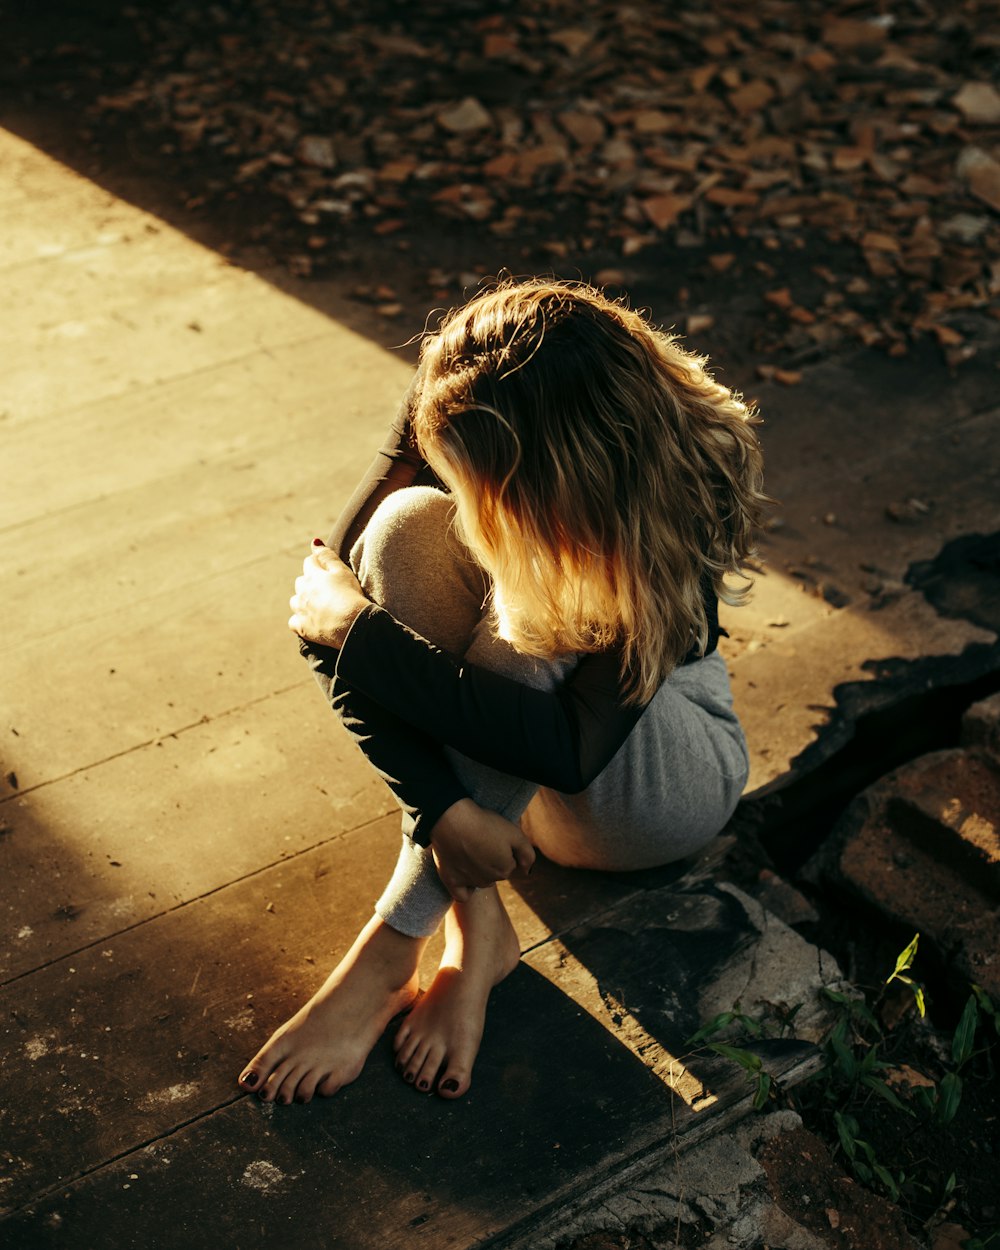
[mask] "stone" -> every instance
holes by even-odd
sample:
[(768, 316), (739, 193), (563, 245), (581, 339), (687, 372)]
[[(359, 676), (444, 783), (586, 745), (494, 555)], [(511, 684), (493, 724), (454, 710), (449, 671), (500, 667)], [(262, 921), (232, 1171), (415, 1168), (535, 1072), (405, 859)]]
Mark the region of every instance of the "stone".
[(299, 141), (296, 151), (297, 158), (301, 164), (320, 169), (333, 169), (337, 165), (336, 156), (332, 140), (328, 136), (316, 135), (304, 135)]
[[(757, 881), (750, 890), (753, 897), (768, 911), (790, 926), (817, 922), (819, 918), (818, 912), (803, 894), (788, 882), (768, 869), (761, 869)], [(779, 626), (778, 620), (768, 624)], [(787, 626), (787, 620), (779, 623)]]
[(967, 123), (975, 125), (1000, 125), (1000, 95), (992, 84), (984, 82), (966, 82), (953, 98), (952, 103), (961, 113)]
[(436, 120), (441, 127), (456, 135), (467, 135), (492, 126), (493, 120), (491, 115), (478, 100), (470, 96), (444, 109), (437, 114)]
[(974, 747), (989, 753), (1000, 761), (1000, 692), (971, 706), (962, 718), (961, 737), (961, 745), (968, 747)]
[(956, 163), (956, 173), (972, 193), (1000, 213), (1000, 163), (982, 148), (971, 145), (962, 150)]
[[(921, 934), (960, 977), (980, 984), (992, 997), (1000, 993), (1000, 833), (1000, 772), (995, 757), (981, 749), (963, 748), (930, 753), (899, 768), (863, 792), (847, 808), (827, 842), (805, 866), (802, 879), (815, 883), (823, 881), (850, 893), (896, 925)], [(971, 732), (994, 740), (996, 709), (992, 707), (970, 718)]]

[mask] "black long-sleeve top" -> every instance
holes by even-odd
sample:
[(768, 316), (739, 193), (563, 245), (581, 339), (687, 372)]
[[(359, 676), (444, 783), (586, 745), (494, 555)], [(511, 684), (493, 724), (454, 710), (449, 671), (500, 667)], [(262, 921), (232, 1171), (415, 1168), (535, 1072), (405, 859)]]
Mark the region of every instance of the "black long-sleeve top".
[[(444, 744), (500, 770), (570, 794), (585, 789), (613, 758), (642, 714), (645, 706), (625, 703), (620, 648), (583, 656), (571, 675), (555, 690), (538, 690), (444, 652), (373, 604), (356, 618), (339, 652), (307, 642), (301, 645), (333, 707), (414, 822), (414, 839), (426, 846), (437, 821), (452, 804), (467, 796), (442, 750)], [(394, 490), (419, 483), (444, 488), (420, 454), (410, 433), (410, 408), (420, 381), (418, 372), (381, 449), (335, 524), (329, 543), (344, 561), (381, 501)], [(719, 633), (715, 595), (706, 594), (710, 636), (706, 653), (715, 649)], [(701, 657), (693, 651), (684, 663)]]

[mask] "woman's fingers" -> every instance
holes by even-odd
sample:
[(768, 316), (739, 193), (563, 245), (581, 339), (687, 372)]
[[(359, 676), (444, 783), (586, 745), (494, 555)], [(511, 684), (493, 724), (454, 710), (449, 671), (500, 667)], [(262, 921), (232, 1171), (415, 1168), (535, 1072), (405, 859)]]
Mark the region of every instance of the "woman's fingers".
[(530, 873), (536, 858), (536, 854), (533, 845), (524, 837), (513, 844), (512, 849), (517, 869), (526, 874)]

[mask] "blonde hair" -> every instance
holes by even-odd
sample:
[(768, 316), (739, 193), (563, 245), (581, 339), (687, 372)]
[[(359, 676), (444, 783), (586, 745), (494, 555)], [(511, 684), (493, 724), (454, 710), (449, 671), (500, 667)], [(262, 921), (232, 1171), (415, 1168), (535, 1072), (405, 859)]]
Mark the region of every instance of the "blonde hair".
[[(704, 651), (710, 635), (704, 598), (707, 585), (728, 604), (743, 603), (752, 583), (742, 574), (767, 497), (762, 491), (762, 460), (750, 407), (706, 373), (705, 362), (636, 313), (585, 285), (534, 279), (504, 283), (450, 314), (422, 346), (423, 382), (413, 410), (414, 431), (421, 451), (454, 492), (461, 535), (492, 577), (498, 632), (520, 651), (539, 656), (596, 651), (621, 642), (626, 686), (631, 700), (646, 702), (694, 644)], [(726, 574), (743, 576), (742, 587), (727, 587)]]

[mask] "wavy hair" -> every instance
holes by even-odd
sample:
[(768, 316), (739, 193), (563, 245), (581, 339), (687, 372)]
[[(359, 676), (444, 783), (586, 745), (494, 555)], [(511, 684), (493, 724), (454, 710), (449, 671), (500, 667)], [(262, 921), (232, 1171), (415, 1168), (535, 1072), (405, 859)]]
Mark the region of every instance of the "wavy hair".
[[(762, 457), (753, 428), (758, 418), (740, 397), (712, 379), (701, 359), (639, 315), (587, 285), (533, 279), (506, 282), (447, 315), (438, 331), (425, 337), (421, 351), (424, 378), (413, 412), (414, 433), (423, 454), (453, 492), (461, 536), (491, 576), (498, 634), (524, 653), (540, 656), (595, 651), (620, 642), (628, 698), (645, 703), (695, 644), (704, 651), (708, 638), (704, 588), (709, 584), (725, 603), (742, 604), (752, 584), (742, 571), (768, 498), (762, 491)], [(726, 575), (741, 576), (743, 585), (729, 587)]]

